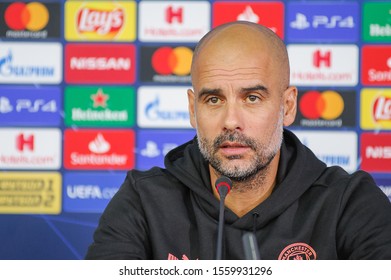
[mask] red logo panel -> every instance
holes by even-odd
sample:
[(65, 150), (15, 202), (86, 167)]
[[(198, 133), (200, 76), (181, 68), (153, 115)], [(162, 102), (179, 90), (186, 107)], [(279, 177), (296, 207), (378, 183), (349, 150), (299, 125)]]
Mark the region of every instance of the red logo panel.
[(367, 85), (380, 85), (391, 86), (391, 46), (362, 46), (362, 71), (361, 75), (362, 79), (362, 84)]
[(284, 38), (284, 7), (282, 2), (265, 2), (261, 3), (247, 2), (222, 2), (213, 4), (213, 27), (229, 22), (243, 20), (265, 25), (274, 31), (280, 38)]
[(363, 133), (361, 136), (361, 149), (362, 161), (361, 168), (369, 172), (391, 172), (391, 133), (381, 133), (377, 134), (369, 133)]
[(117, 170), (126, 170), (134, 168), (135, 164), (135, 157), (134, 153), (135, 145), (135, 138), (134, 131), (130, 130), (100, 130), (96, 129), (82, 130), (75, 131), (70, 129), (64, 131), (64, 167), (68, 169), (81, 169), (108, 170), (112, 169)]
[(134, 45), (114, 44), (116, 45), (104, 44), (98, 44), (94, 45), (88, 44), (68, 44), (65, 49), (65, 80), (67, 83), (84, 84), (94, 83), (115, 84), (130, 84), (135, 82), (135, 49)]

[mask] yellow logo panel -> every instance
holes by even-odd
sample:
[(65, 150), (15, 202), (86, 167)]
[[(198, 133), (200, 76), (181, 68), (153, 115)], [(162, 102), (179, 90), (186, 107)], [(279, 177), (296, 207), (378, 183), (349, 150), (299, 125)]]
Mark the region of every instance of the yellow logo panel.
[(361, 110), (361, 119), (360, 123), (362, 129), (380, 130), (391, 129), (391, 89), (375, 88), (371, 89), (363, 89), (361, 92), (361, 100), (360, 104)]
[(134, 41), (136, 37), (136, 3), (132, 1), (65, 1), (65, 38), (69, 41)]
[(56, 172), (50, 172), (46, 173), (40, 172), (36, 172), (32, 173), (28, 172), (0, 172), (0, 214), (58, 214), (61, 212), (62, 204), (62, 179), (60, 173)]

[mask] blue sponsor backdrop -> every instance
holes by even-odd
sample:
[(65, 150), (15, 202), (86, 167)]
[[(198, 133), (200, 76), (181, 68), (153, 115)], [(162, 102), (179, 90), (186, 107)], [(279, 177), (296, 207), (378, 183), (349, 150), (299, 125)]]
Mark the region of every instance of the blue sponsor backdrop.
[(0, 120), (1, 126), (60, 126), (62, 119), (62, 99), (61, 88), (53, 86), (51, 87), (44, 87), (24, 86), (18, 87), (0, 86)]
[(138, 132), (137, 143), (138, 150), (137, 155), (138, 169), (147, 169), (155, 165), (164, 166), (164, 156), (172, 149), (192, 139), (195, 135), (195, 131), (191, 130), (143, 130)]
[[(95, 172), (84, 171), (70, 172), (61, 167), (63, 183), (62, 212), (58, 215), (0, 215), (0, 259), (84, 259), (87, 248), (92, 243), (92, 237), (102, 211), (115, 191), (122, 183), (125, 178), (125, 172), (113, 172), (109, 171)], [(317, 44), (334, 43), (338, 44), (347, 43), (362, 46), (361, 26), (363, 3), (372, 1), (293, 1), (283, 0), (266, 2), (284, 3), (284, 24), (285, 36), (284, 40), (288, 43), (302, 43)], [(0, 127), (59, 127), (64, 131), (63, 113), (63, 93), (66, 85), (64, 79), (59, 85), (53, 86), (34, 84), (21, 85), (17, 84), (0, 85)], [(168, 129), (143, 129), (139, 127), (132, 127), (136, 133), (136, 169), (147, 169), (155, 165), (163, 166), (164, 155), (173, 147), (194, 138), (195, 131), (191, 129), (176, 130)], [(69, 43), (64, 38), (64, 0), (48, 0), (43, 2), (58, 2), (61, 11), (56, 20), (49, 20), (48, 35), (42, 38), (30, 36), (11, 39), (4, 38), (4, 19), (0, 20), (0, 41), (15, 42), (59, 42), (64, 46)], [(183, 86), (183, 80), (188, 81), (188, 77), (169, 77), (166, 82), (140, 81), (142, 64), (139, 57), (137, 64), (137, 72), (139, 76), (133, 85), (136, 89), (142, 86)], [(152, 43), (140, 42), (138, 38), (133, 43), (136, 47), (139, 56), (141, 48), (156, 48), (169, 45), (181, 44), (184, 42), (158, 42)], [(376, 181), (390, 197), (391, 178), (389, 174), (375, 176)], [(9, 51), (0, 52), (0, 66), (10, 60)], [(359, 114), (357, 112), (355, 126), (348, 129), (360, 132), (358, 125)], [(361, 89), (359, 85), (348, 89), (359, 93)], [(57, 10), (58, 5), (50, 5), (53, 12)], [(195, 44), (185, 43), (186, 47), (193, 48)], [(209, 0), (211, 7), (214, 2), (225, 2)], [(265, 2), (263, 1), (236, 1), (240, 2)], [(358, 102), (354, 111), (359, 112)], [(0, 3), (11, 2), (0, 0)], [(149, 77), (157, 73), (150, 73)], [(137, 4), (143, 1), (137, 0)], [(171, 1), (161, 1), (166, 3)]]
[(343, 42), (357, 42), (359, 38), (360, 24), (359, 7), (360, 9), (359, 3), (355, 2), (336, 3), (334, 2), (306, 3), (306, 4), (295, 2), (287, 3), (286, 12), (287, 42), (314, 42), (318, 41)]
[(126, 173), (122, 172), (114, 172), (109, 174), (96, 172), (66, 172), (63, 176), (63, 211), (71, 213), (73, 212), (78, 213), (101, 213), (105, 208), (110, 200), (118, 190), (124, 180)]

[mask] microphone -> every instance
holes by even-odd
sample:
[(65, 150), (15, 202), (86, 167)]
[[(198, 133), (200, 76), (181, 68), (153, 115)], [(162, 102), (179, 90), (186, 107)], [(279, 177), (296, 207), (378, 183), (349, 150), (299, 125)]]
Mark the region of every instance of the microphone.
[(217, 179), (215, 183), (215, 187), (220, 197), (219, 216), (218, 233), (217, 242), (216, 255), (216, 259), (221, 261), (222, 257), (222, 244), (223, 238), (224, 216), (224, 203), (226, 196), (229, 192), (230, 191), (232, 186), (232, 182), (228, 177), (222, 176), (221, 177)]
[(246, 260), (260, 260), (260, 256), (257, 241), (255, 235), (251, 232), (246, 232), (242, 237), (242, 241)]

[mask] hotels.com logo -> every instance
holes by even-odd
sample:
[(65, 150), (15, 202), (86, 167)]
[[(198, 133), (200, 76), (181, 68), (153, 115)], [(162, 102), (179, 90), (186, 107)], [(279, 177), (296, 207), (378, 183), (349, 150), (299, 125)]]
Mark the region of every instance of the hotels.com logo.
[(16, 146), (17, 150), (22, 152), (26, 149), (31, 150), (29, 151), (34, 151), (34, 135), (32, 134), (28, 136), (26, 136), (22, 133), (16, 137)]
[(210, 30), (210, 3), (207, 1), (140, 1), (138, 8), (139, 13), (138, 30), (138, 37), (140, 41), (147, 42), (197, 42), (205, 34)]
[(391, 98), (389, 97), (381, 96), (377, 98), (376, 99), (373, 104), (373, 119), (376, 121), (391, 121)]
[(36, 128), (32, 129), (8, 128), (0, 128), (0, 138), (2, 141), (0, 147), (0, 169), (51, 169), (49, 170), (58, 169), (61, 167), (61, 133), (59, 129), (52, 129)]
[(105, 169), (126, 170), (134, 167), (134, 158), (135, 138), (133, 130), (84, 130), (74, 131), (69, 129), (64, 132), (65, 143), (64, 150), (64, 167), (68, 169), (90, 169), (101, 170)]
[(174, 22), (182, 24), (183, 22), (183, 7), (178, 7), (176, 8), (172, 6), (170, 6), (166, 8), (165, 13), (165, 18), (167, 23), (171, 24)]
[(316, 50), (313, 54), (313, 65), (318, 68), (323, 67), (331, 67), (331, 51), (328, 50), (323, 52), (320, 50)]
[(371, 133), (363, 133), (361, 136), (361, 149), (362, 161), (361, 168), (369, 172), (391, 172), (391, 133), (381, 133), (377, 134)]
[(124, 13), (123, 9), (118, 8), (111, 10), (103, 10), (86, 8), (82, 8), (77, 15), (77, 29), (80, 33), (91, 32), (95, 32), (101, 35), (105, 35), (111, 33), (113, 34), (112, 38), (119, 32), (122, 27), (124, 23)]
[(358, 82), (358, 47), (355, 45), (313, 45), (291, 44), (287, 46), (290, 59), (291, 71), (291, 82), (299, 86), (328, 86), (331, 84), (335, 86), (355, 86)]

